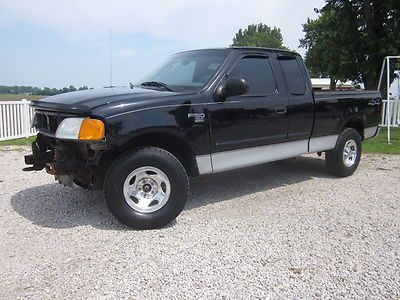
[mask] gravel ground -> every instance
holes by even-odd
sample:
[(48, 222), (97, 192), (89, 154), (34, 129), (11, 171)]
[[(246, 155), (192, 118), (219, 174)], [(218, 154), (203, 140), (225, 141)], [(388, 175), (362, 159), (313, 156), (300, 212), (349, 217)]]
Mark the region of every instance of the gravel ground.
[(0, 299), (30, 298), (35, 299), (74, 298), (131, 298), (135, 299), (240, 298), (286, 299), (305, 298), (375, 298), (400, 299), (400, 156), (364, 156), (355, 175), (340, 180), (326, 175), (323, 160), (313, 155), (192, 180), (192, 196), (185, 209), (175, 222), (163, 229), (150, 231), (134, 231), (120, 225), (108, 211), (99, 192), (90, 192), (77, 187), (69, 188), (59, 186), (46, 172), (22, 173), (23, 155), (28, 152), (28, 148), (2, 147), (0, 151)]

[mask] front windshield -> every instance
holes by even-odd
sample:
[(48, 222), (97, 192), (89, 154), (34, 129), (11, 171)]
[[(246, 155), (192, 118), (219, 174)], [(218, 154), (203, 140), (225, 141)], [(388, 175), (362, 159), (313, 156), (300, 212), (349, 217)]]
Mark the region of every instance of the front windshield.
[(180, 53), (173, 55), (168, 61), (155, 71), (137, 83), (140, 84), (147, 82), (159, 82), (165, 84), (173, 90), (185, 90), (196, 91), (203, 88), (213, 76), (221, 65), (228, 54), (226, 50), (199, 50)]

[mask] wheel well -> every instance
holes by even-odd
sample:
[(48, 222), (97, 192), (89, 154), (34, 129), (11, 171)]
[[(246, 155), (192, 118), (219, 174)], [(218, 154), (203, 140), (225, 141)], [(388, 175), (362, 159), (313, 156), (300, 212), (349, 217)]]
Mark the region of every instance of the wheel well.
[(364, 126), (361, 120), (350, 120), (352, 121), (348, 121), (344, 126), (344, 128), (352, 128), (356, 130), (357, 130), (363, 140), (364, 138)]
[(118, 152), (124, 152), (135, 147), (144, 146), (149, 146), (158, 147), (168, 151), (172, 154), (181, 162), (189, 176), (193, 177), (199, 174), (196, 161), (194, 152), (188, 144), (180, 138), (172, 134), (166, 133), (148, 133), (136, 137), (131, 140), (123, 145), (124, 146), (118, 148)]

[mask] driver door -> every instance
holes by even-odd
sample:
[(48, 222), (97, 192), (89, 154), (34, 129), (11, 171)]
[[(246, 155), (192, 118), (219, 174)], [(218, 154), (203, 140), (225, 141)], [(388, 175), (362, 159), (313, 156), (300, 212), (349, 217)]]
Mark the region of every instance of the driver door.
[(214, 104), (209, 106), (211, 133), (211, 147), (212, 159), (215, 171), (220, 171), (226, 169), (230, 169), (229, 164), (233, 165), (238, 162), (232, 161), (225, 161), (226, 159), (231, 160), (235, 157), (232, 151), (248, 149), (246, 152), (238, 151), (237, 159), (240, 160), (242, 155), (260, 155), (257, 150), (262, 146), (285, 142), (287, 139), (288, 127), (288, 121), (287, 110), (288, 100), (285, 95), (280, 95), (278, 91), (274, 74), (269, 58), (262, 55), (245, 56), (239, 59), (227, 76), (230, 77), (239, 77), (245, 79), (249, 85), (249, 90), (245, 95), (229, 97), (223, 102)]

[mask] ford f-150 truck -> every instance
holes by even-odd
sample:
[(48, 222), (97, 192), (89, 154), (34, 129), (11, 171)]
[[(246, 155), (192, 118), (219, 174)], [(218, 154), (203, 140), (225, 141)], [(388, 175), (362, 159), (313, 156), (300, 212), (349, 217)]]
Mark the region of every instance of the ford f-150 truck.
[(26, 170), (40, 170), (44, 168), (62, 184), (72, 186), (73, 183), (86, 189), (103, 189), (106, 203), (113, 214), (123, 223), (131, 227), (144, 229), (161, 227), (175, 219), (181, 212), (189, 195), (189, 177), (220, 172), (293, 157), (309, 153), (325, 153), (327, 171), (337, 176), (344, 177), (353, 174), (360, 162), (362, 141), (377, 134), (382, 107), (381, 94), (375, 91), (333, 92), (313, 92), (309, 77), (300, 55), (284, 50), (244, 47), (196, 50), (177, 53), (158, 69), (137, 83), (125, 88), (107, 88), (61, 94), (30, 103), (35, 110), (33, 125), (39, 132), (32, 146), (32, 154), (25, 156)]

